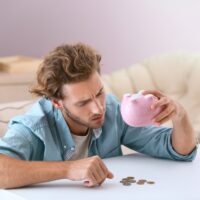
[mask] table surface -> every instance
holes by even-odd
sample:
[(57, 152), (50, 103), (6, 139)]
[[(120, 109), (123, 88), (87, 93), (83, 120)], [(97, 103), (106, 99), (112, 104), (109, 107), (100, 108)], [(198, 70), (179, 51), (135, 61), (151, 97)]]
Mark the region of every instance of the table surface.
[[(19, 189), (0, 190), (0, 200), (34, 200), (38, 199), (47, 200), (56, 199), (63, 200), (61, 199), (81, 200), (96, 199), (94, 200), (103, 199), (123, 199), (127, 200), (132, 199), (142, 200), (149, 199), (155, 200), (157, 199), (161, 200), (170, 199), (193, 200), (200, 199), (200, 191), (199, 193), (200, 185), (199, 183), (200, 179), (200, 163), (199, 150), (196, 159), (192, 162), (184, 162), (153, 158), (140, 154), (135, 154), (105, 159), (104, 160), (107, 166), (114, 174), (114, 179), (110, 180), (107, 179), (101, 187), (89, 188), (83, 186), (82, 182), (78, 181), (61, 180), (55, 181), (34, 185), (33, 186)], [(128, 176), (133, 176), (136, 180), (143, 179), (155, 181), (154, 185), (145, 184), (141, 185), (134, 183), (130, 186), (123, 186), (120, 182), (121, 179)]]

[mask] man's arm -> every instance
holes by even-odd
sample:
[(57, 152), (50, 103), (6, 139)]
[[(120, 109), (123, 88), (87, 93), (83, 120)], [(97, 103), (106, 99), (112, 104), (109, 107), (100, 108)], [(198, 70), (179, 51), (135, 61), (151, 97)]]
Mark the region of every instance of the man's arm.
[(20, 187), (37, 183), (49, 181), (58, 179), (62, 179), (66, 177), (66, 170), (67, 168), (66, 163), (62, 162), (35, 162), (19, 160), (4, 155), (0, 155), (0, 188), (13, 188)]
[(19, 160), (0, 154), (0, 188), (16, 188), (38, 183), (61, 179), (80, 180), (84, 180), (85, 185), (89, 187), (99, 185), (107, 178), (112, 178), (113, 176), (111, 172), (107, 168), (101, 159), (97, 156), (95, 156), (75, 161), (62, 161), (58, 162), (36, 161), (29, 161)]
[(172, 145), (175, 151), (180, 154), (185, 155), (187, 155), (193, 151), (196, 145), (196, 139), (194, 131), (191, 123), (189, 119), (188, 115), (183, 107), (178, 103), (174, 101), (160, 92), (156, 90), (151, 90), (153, 91), (145, 91), (142, 93), (147, 94), (152, 94), (158, 97), (158, 101), (152, 105), (152, 109), (155, 109), (159, 107), (163, 107), (164, 108), (160, 114), (155, 117), (154, 122), (158, 125), (160, 125), (171, 119), (173, 124), (172, 141)]
[(173, 147), (179, 154), (186, 155), (192, 152), (196, 145), (196, 138), (195, 133), (188, 116), (184, 109), (180, 105), (176, 105), (179, 107), (179, 116), (176, 116), (176, 118), (173, 118), (172, 122), (173, 124), (172, 141), (172, 145)]

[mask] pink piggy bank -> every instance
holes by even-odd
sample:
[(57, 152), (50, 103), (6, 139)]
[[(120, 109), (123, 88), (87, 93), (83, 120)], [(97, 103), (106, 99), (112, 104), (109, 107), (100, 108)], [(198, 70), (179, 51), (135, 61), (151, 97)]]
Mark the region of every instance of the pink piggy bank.
[(149, 125), (153, 125), (152, 119), (158, 114), (160, 113), (162, 109), (160, 108), (159, 108), (152, 110), (151, 107), (152, 103), (158, 100), (158, 98), (151, 94), (143, 95), (142, 92), (140, 92), (136, 94), (124, 94), (121, 105), (121, 114), (123, 119), (128, 125), (136, 127), (140, 127)]

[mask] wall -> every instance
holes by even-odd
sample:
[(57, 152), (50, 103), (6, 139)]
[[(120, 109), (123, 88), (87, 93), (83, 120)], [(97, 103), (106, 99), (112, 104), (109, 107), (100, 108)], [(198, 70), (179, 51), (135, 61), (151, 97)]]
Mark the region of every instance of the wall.
[(200, 20), (200, 1), (196, 0), (100, 0), (20, 0), (16, 1), (10, 0), (0, 0), (0, 56), (17, 55), (24, 55), (38, 57), (43, 57), (49, 50), (62, 43), (69, 43), (79, 41), (88, 43), (96, 48), (103, 56), (102, 64), (103, 66), (103, 72), (108, 72), (123, 67), (128, 66), (145, 58), (156, 54), (180, 50), (196, 52), (200, 51), (200, 28), (199, 24)]

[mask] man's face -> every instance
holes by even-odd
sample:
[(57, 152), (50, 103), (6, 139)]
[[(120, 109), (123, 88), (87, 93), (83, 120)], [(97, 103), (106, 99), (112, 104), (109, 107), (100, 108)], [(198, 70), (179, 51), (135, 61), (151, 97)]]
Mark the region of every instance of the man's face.
[(105, 113), (105, 94), (102, 82), (101, 81), (100, 75), (96, 72), (92, 74), (88, 80), (82, 81), (77, 83), (67, 84), (63, 86), (63, 93), (66, 97), (64, 99), (59, 101), (63, 115), (67, 122), (71, 123), (74, 126), (93, 128), (97, 128), (101, 127), (104, 121)]

